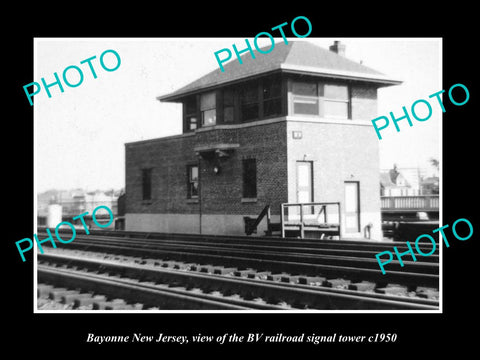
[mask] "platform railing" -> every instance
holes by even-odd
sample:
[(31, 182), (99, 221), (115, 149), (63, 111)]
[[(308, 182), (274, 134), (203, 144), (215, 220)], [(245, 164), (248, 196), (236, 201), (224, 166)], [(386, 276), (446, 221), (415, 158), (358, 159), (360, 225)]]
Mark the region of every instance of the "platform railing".
[(381, 196), (381, 209), (384, 210), (439, 210), (439, 195), (420, 195), (418, 196)]
[(305, 231), (316, 231), (325, 233), (329, 232), (340, 235), (341, 228), (340, 203), (338, 202), (313, 202), (309, 203), (283, 203), (281, 206), (281, 227), (282, 237), (285, 237), (286, 230), (300, 231), (300, 236), (302, 239), (305, 235)]

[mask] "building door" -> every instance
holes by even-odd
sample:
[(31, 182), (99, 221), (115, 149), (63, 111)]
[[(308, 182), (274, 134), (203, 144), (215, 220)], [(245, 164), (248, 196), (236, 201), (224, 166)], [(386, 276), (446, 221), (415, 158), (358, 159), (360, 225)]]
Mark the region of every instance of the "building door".
[(296, 165), (297, 169), (296, 168), (297, 175), (297, 203), (304, 203), (313, 202), (313, 192), (312, 185), (313, 181), (312, 176), (312, 161), (297, 161)]
[(360, 218), (359, 195), (359, 182), (355, 181), (346, 181), (345, 184), (345, 231), (348, 233), (360, 232)]

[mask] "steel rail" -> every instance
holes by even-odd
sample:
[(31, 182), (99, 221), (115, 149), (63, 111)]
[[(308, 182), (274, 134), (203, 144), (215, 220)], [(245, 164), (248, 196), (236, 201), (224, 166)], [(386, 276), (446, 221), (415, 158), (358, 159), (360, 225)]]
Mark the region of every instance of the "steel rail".
[[(65, 266), (94, 270), (146, 281), (175, 284), (188, 287), (199, 287), (210, 290), (218, 290), (228, 294), (236, 293), (247, 299), (261, 298), (272, 299), (276, 302), (284, 301), (294, 307), (324, 309), (363, 309), (388, 310), (393, 309), (438, 310), (438, 302), (426, 299), (402, 298), (373, 293), (360, 293), (356, 291), (339, 289), (323, 288), (313, 288), (305, 285), (289, 284), (279, 284), (268, 281), (253, 279), (248, 279), (185, 271), (181, 271), (142, 265), (121, 263), (116, 261), (85, 258), (79, 258), (75, 256), (51, 254), (39, 255), (39, 261)], [(252, 308), (271, 308), (272, 304), (263, 304), (253, 303)], [(64, 273), (66, 269), (56, 268), (50, 269), (50, 273), (57, 271)], [(39, 270), (45, 272), (45, 265), (39, 265)], [(235, 305), (246, 306), (245, 303), (236, 303)], [(39, 279), (45, 276), (39, 274)], [(221, 301), (217, 297), (215, 301)]]
[[(280, 246), (286, 247), (299, 246), (309, 246), (315, 248), (327, 248), (340, 249), (376, 251), (388, 250), (395, 246), (400, 250), (407, 249), (406, 244), (399, 242), (384, 242), (357, 240), (340, 240), (310, 239), (306, 238), (302, 239), (283, 238), (263, 236), (256, 237), (232, 235), (214, 235), (190, 234), (125, 231), (89, 230), (90, 234), (115, 238), (124, 238), (162, 241), (160, 240), (189, 240), (199, 242), (207, 241), (214, 242), (221, 242), (233, 244)], [(429, 252), (432, 246), (430, 242), (419, 242), (418, 245), (422, 251)], [(38, 232), (44, 234), (46, 227), (38, 227)], [(84, 229), (76, 229), (77, 234), (85, 234)], [(59, 229), (59, 233), (66, 232), (71, 232), (71, 229)], [(436, 252), (438, 253), (439, 244), (436, 242)], [(56, 229), (49, 229), (53, 234)], [(413, 241), (416, 239), (405, 239)]]
[[(267, 252), (261, 252), (232, 249), (224, 250), (212, 247), (165, 245), (159, 245), (154, 248), (147, 244), (141, 245), (133, 241), (123, 242), (120, 246), (116, 241), (111, 242), (105, 241), (100, 237), (88, 237), (76, 239), (70, 243), (61, 246), (78, 249), (110, 252), (110, 253), (148, 257), (155, 257), (161, 259), (176, 259), (193, 262), (197, 261), (222, 265), (227, 259), (234, 262), (236, 267), (259, 267), (264, 270), (285, 271), (293, 273), (301, 273), (306, 270), (308, 274), (335, 276), (350, 276), (357, 280), (369, 280), (378, 281), (383, 283), (399, 281), (406, 285), (431, 286), (438, 287), (438, 264), (404, 261), (406, 270), (402, 269), (398, 262), (392, 262), (387, 270), (387, 274), (383, 276), (375, 259), (361, 259), (353, 257), (295, 254)], [(339, 273), (335, 275), (335, 268)], [(360, 278), (364, 274), (365, 278)]]
[[(293, 246), (284, 244), (278, 246), (270, 244), (267, 245), (254, 243), (252, 244), (225, 242), (218, 240), (204, 240), (200, 241), (194, 240), (186, 240), (178, 239), (174, 240), (166, 239), (155, 240), (122, 238), (101, 235), (102, 242), (114, 242), (120, 244), (135, 244), (136, 247), (144, 247), (148, 246), (153, 248), (164, 245), (181, 246), (214, 247), (220, 249), (244, 250), (250, 252), (273, 251), (277, 253), (288, 254), (305, 254), (301, 256), (319, 255), (342, 256), (365, 258), (368, 259), (374, 263), (376, 267), (378, 266), (375, 256), (378, 252), (386, 250), (384, 248), (373, 250), (343, 249), (338, 249), (331, 245), (327, 247), (306, 247), (295, 244)], [(440, 261), (437, 253), (426, 257), (421, 257), (421, 262), (436, 263)], [(88, 240), (93, 236), (80, 234), (75, 238)], [(399, 264), (396, 259), (392, 264)], [(392, 244), (390, 250), (394, 249)]]
[(127, 302), (148, 304), (149, 307), (157, 307), (170, 309), (195, 310), (247, 310), (252, 309), (273, 310), (282, 310), (283, 308), (279, 306), (259, 304), (239, 299), (224, 298), (220, 299), (213, 295), (193, 293), (185, 289), (161, 287), (157, 285), (142, 283), (132, 283), (132, 279), (121, 279), (103, 275), (82, 272), (66, 269), (53, 268), (39, 264), (37, 271), (38, 271), (38, 280), (42, 282), (52, 283), (58, 286), (73, 288), (79, 288), (83, 291), (88, 292), (93, 292), (108, 296), (112, 298), (121, 298)]

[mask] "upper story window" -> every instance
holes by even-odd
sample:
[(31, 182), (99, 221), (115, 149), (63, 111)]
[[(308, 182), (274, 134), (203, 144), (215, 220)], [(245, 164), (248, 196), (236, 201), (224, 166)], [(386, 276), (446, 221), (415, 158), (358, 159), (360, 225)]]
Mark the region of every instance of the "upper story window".
[[(229, 124), (259, 120), (278, 116), (285, 115), (284, 102), (283, 97), (287, 95), (283, 93), (282, 77), (278, 75), (271, 75), (265, 77), (219, 88), (215, 90), (186, 97), (183, 104), (184, 116), (184, 131), (189, 132), (194, 131), (200, 128), (212, 126), (219, 124)], [(217, 120), (217, 113), (219, 117)]]
[(186, 100), (185, 105), (185, 112), (186, 126), (188, 131), (196, 130), (199, 126), (198, 122), (197, 107), (196, 97), (194, 96)]
[(349, 93), (347, 85), (333, 85), (325, 84), (324, 87), (323, 108), (324, 112), (324, 117), (332, 117), (346, 119), (349, 117), (348, 111), (349, 103)]
[(223, 93), (223, 102), (224, 120), (222, 120), (226, 123), (230, 123), (234, 122), (234, 91), (231, 89), (225, 89)]
[(216, 96), (215, 92), (211, 92), (200, 95), (200, 109), (202, 122), (202, 126), (212, 126), (216, 124)]
[(282, 109), (281, 105), (282, 103), (281, 98), (282, 94), (281, 89), (281, 83), (279, 78), (275, 78), (271, 79), (264, 79), (263, 84), (263, 116), (266, 117), (275, 115), (279, 115), (282, 113)]
[(254, 120), (259, 118), (259, 104), (258, 87), (258, 83), (254, 82), (249, 84), (242, 88), (240, 96), (241, 109), (241, 113), (242, 121), (247, 121)]
[(152, 198), (152, 169), (150, 168), (144, 168), (146, 169), (142, 169), (142, 200), (151, 200)]
[(344, 119), (349, 119), (349, 109), (350, 99), (349, 90), (347, 85), (325, 84), (316, 82), (294, 81), (292, 85), (293, 111), (294, 114), (314, 115), (318, 115), (322, 117), (330, 117)]
[(294, 114), (319, 115), (319, 108), (318, 87), (316, 82), (299, 82), (295, 81), (292, 86), (293, 98), (293, 110)]

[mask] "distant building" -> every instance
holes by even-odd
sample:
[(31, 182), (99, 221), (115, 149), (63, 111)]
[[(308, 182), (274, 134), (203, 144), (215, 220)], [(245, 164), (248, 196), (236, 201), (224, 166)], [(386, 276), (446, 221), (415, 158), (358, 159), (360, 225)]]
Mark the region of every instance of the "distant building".
[(42, 225), (46, 224), (46, 219), (48, 212), (48, 205), (53, 204), (61, 205), (62, 209), (62, 216), (65, 221), (69, 221), (74, 217), (88, 211), (90, 217), (95, 208), (102, 205), (109, 207), (115, 216), (117, 213), (117, 200), (123, 190), (95, 191), (87, 192), (82, 189), (73, 189), (71, 190), (49, 190), (43, 193), (37, 194), (37, 216), (38, 224)]
[(126, 144), (126, 230), (222, 234), (245, 234), (244, 217), (258, 215), (266, 205), (270, 205), (273, 219), (279, 222), (281, 203), (340, 202), (343, 237), (363, 237), (365, 228), (371, 229), (372, 239), (381, 239), (381, 225), (379, 189), (379, 154), (378, 143), (370, 120), (376, 116), (378, 88), (402, 83), (344, 57), (344, 45), (337, 42), (327, 50), (303, 41), (291, 41), (288, 45), (278, 44), (272, 52), (252, 59), (248, 53), (242, 57), (242, 65), (236, 59), (226, 64), (224, 73), (218, 69), (169, 94), (159, 97), (161, 101), (181, 103), (183, 107), (183, 134)]
[(420, 194), (420, 183), (421, 179), (419, 170), (416, 168), (399, 168), (395, 165), (393, 169), (385, 170), (381, 170), (380, 175), (380, 180), (381, 196), (415, 196)]
[(424, 195), (438, 195), (439, 193), (439, 178), (435, 176), (431, 177), (428, 177), (424, 179), (422, 179), (421, 184), (421, 193)]
[(395, 164), (393, 169), (381, 170), (380, 175), (380, 180), (381, 196), (414, 196), (434, 194), (439, 194), (439, 178), (435, 176), (423, 178), (422, 174), (422, 170), (418, 168), (398, 168)]

